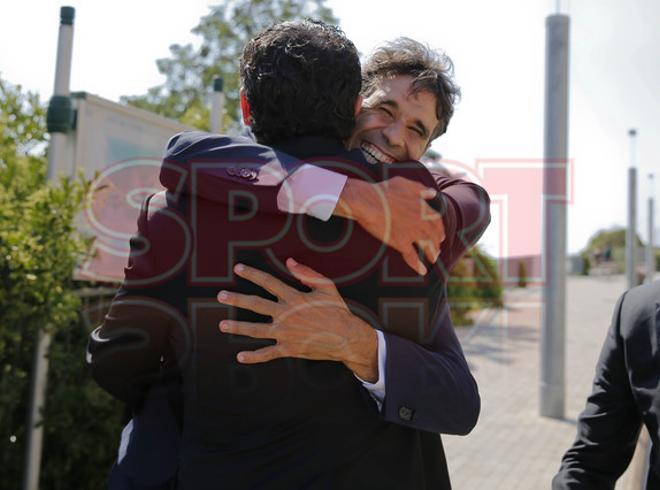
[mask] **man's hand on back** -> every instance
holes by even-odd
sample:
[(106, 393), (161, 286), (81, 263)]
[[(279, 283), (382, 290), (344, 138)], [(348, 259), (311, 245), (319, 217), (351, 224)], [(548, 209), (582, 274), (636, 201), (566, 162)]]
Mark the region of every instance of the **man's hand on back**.
[(430, 207), (426, 201), (436, 196), (436, 190), (402, 177), (395, 177), (389, 180), (373, 184), (354, 179), (348, 179), (334, 213), (339, 216), (355, 220), (368, 232), (377, 239), (400, 252), (405, 262), (420, 275), (425, 275), (427, 270), (420, 259), (415, 245), (423, 252), (430, 263), (435, 263), (440, 252), (440, 245), (445, 238), (445, 232), (442, 216)]
[(284, 357), (289, 357), (314, 360), (326, 360), (342, 362), (362, 380), (372, 383), (378, 381), (378, 343), (376, 331), (364, 321), (352, 313), (339, 293), (332, 280), (290, 258), (286, 263), (288, 269), (300, 282), (312, 289), (312, 292), (302, 292), (286, 284), (268, 273), (240, 264), (233, 269), (237, 275), (261, 287), (278, 298), (275, 302), (256, 296), (222, 290), (218, 296), (218, 302), (272, 317), (272, 323), (259, 323), (230, 320), (223, 320), (218, 327), (224, 333), (276, 340), (276, 344), (253, 351), (240, 352), (237, 356), (239, 362), (248, 364), (261, 363)]

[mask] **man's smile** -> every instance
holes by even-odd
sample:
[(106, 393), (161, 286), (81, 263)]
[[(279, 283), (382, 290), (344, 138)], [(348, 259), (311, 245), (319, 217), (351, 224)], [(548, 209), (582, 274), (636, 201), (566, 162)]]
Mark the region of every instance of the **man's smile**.
[(377, 146), (372, 143), (365, 141), (361, 141), (360, 148), (367, 161), (372, 164), (381, 163), (391, 164), (396, 162), (396, 159), (387, 153)]

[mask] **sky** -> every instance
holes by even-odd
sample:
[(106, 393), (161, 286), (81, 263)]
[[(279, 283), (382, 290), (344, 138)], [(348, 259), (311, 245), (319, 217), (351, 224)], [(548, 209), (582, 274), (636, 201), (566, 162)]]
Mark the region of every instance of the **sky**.
[[(443, 50), (453, 59), (456, 79), (463, 93), (447, 133), (432, 145), (450, 163), (471, 173), (478, 161), (539, 162), (543, 156), (543, 124), (545, 17), (558, 9), (570, 17), (570, 81), (569, 156), (572, 160), (572, 199), (568, 207), (568, 252), (578, 252), (596, 230), (626, 223), (626, 177), (631, 158), (628, 128), (638, 129), (635, 157), (639, 174), (638, 230), (646, 241), (647, 200), (652, 189), (646, 175), (656, 172), (654, 194), (660, 199), (660, 4), (657, 0), (535, 0), (454, 0), (389, 2), (366, 0), (327, 0), (345, 31), (365, 55), (381, 42), (400, 36), (408, 36)], [(0, 21), (0, 76), (37, 93), (46, 101), (52, 93), (60, 5), (74, 5), (76, 12), (71, 87), (117, 101), (121, 95), (140, 94), (163, 81), (154, 60), (169, 56), (169, 45), (198, 42), (191, 30), (214, 2), (210, 0), (116, 0), (112, 2), (93, 0), (24, 0), (5, 4)], [(484, 239), (489, 252), (502, 255), (502, 200), (494, 200), (493, 224)], [(533, 240), (518, 251), (523, 254), (535, 247)], [(660, 223), (659, 208), (656, 204), (656, 223)], [(660, 232), (656, 232), (656, 243), (660, 242)]]

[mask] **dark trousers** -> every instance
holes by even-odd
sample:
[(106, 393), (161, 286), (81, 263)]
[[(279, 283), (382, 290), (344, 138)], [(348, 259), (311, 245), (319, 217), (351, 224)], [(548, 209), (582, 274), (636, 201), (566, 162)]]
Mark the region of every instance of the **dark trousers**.
[(155, 485), (146, 485), (136, 482), (131, 478), (122, 473), (115, 462), (110, 472), (107, 488), (109, 490), (176, 490), (176, 483), (177, 479), (176, 472), (173, 478), (161, 484)]

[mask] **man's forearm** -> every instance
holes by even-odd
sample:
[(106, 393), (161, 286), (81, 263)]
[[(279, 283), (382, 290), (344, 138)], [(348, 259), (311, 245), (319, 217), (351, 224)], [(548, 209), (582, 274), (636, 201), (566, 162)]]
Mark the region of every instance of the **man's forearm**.
[(355, 179), (348, 178), (340, 195), (336, 206), (332, 214), (339, 217), (351, 219), (358, 219), (362, 210), (378, 204), (374, 198), (374, 193), (371, 184)]

